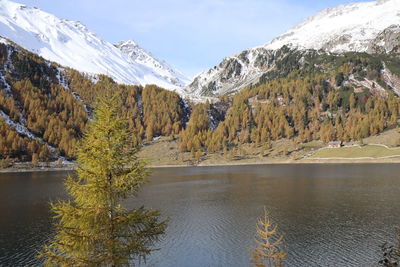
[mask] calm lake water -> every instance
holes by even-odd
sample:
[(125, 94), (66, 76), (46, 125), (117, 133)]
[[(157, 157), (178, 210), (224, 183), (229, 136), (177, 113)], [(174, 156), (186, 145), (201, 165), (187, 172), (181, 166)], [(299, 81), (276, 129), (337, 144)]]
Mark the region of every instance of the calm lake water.
[[(146, 266), (249, 266), (249, 251), (252, 246), (257, 218), (262, 214), (264, 205), (270, 210), (271, 216), (284, 234), (288, 253), (287, 266), (376, 266), (380, 245), (385, 241), (394, 241), (396, 226), (400, 226), (400, 164), (353, 164), (348, 165), (275, 165), (154, 169), (150, 181), (144, 188), (137, 198), (129, 201), (130, 206), (144, 205), (149, 208), (161, 209), (163, 216), (170, 218), (168, 230), (162, 242), (158, 243), (160, 250), (153, 253), (148, 260)], [(0, 174), (0, 266), (35, 266), (41, 263), (35, 258), (36, 250), (40, 248), (51, 233), (51, 216), (47, 201), (67, 198), (61, 183), (67, 172), (44, 172), (39, 173), (24, 173)]]

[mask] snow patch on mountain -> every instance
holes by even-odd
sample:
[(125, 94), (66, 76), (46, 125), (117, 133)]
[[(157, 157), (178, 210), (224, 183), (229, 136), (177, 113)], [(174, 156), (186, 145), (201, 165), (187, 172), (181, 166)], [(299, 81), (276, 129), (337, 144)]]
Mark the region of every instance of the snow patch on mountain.
[(11, 87), (7, 82), (3, 74), (0, 71), (0, 85), (2, 85), (2, 89), (5, 90), (6, 93), (9, 94), (11, 93)]
[[(89, 74), (104, 74), (109, 76), (119, 83), (132, 84), (155, 84), (165, 88), (179, 91), (181, 86), (185, 84), (187, 80), (180, 72), (174, 71), (171, 67), (167, 70), (160, 65), (160, 68), (155, 68), (147, 63), (151, 61), (149, 53), (145, 55), (147, 58), (146, 64), (139, 60), (137, 61), (110, 43), (103, 40), (79, 22), (64, 19), (60, 19), (53, 15), (34, 7), (30, 7), (7, 0), (0, 0), (0, 35), (11, 40), (19, 45), (32, 52), (38, 54), (44, 58)], [(173, 72), (179, 74), (177, 77), (173, 76)], [(158, 61), (154, 58), (154, 62)]]
[(59, 67), (57, 67), (57, 78), (59, 82), (59, 83), (64, 89), (69, 90), (71, 89), (69, 88), (67, 80), (63, 74), (64, 70), (63, 68)]
[(15, 129), (15, 131), (22, 135), (34, 140), (36, 140), (43, 144), (45, 144), (49, 150), (53, 153), (56, 153), (57, 151), (58, 150), (54, 147), (50, 145), (42, 139), (38, 137), (28, 130), (23, 124), (14, 122), (8, 115), (1, 110), (0, 111), (0, 118), (3, 118), (6, 124)]
[(0, 43), (5, 44), (6, 45), (10, 43), (7, 41), (8, 40), (0, 36)]
[(28, 130), (25, 126), (20, 123), (17, 123), (12, 120), (8, 115), (1, 110), (0, 111), (0, 117), (2, 117), (4, 119), (5, 123), (14, 128), (15, 128), (16, 131), (22, 135), (23, 135), (31, 139), (36, 139), (36, 136)]

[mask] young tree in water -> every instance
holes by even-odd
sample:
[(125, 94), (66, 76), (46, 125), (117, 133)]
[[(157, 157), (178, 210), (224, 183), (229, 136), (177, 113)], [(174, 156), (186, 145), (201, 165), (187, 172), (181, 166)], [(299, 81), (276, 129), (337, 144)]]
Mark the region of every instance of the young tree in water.
[(268, 211), (264, 207), (264, 216), (258, 220), (256, 230), (257, 232), (255, 240), (258, 246), (252, 251), (252, 262), (255, 267), (273, 267), (271, 266), (279, 267), (283, 266), (283, 263), (286, 256), (286, 251), (282, 248), (283, 244), (283, 236), (277, 231), (277, 226), (272, 223), (269, 217)]
[(51, 205), (56, 221), (55, 225), (56, 231), (55, 236), (38, 256), (45, 259), (45, 265), (50, 266), (124, 266), (133, 265), (136, 261), (144, 259), (152, 251), (152, 247), (165, 231), (166, 222), (159, 219), (159, 212), (147, 210), (142, 207), (134, 210), (129, 210), (123, 207), (122, 202), (130, 196), (134, 195), (141, 187), (148, 175), (144, 162), (136, 158), (137, 149), (132, 145), (132, 136), (128, 129), (127, 121), (120, 115), (120, 98), (114, 93), (112, 96), (99, 98), (96, 108), (94, 118), (89, 124), (84, 137), (78, 149), (77, 156), (77, 175), (68, 177), (65, 183), (66, 189), (72, 200), (67, 201), (60, 201)]

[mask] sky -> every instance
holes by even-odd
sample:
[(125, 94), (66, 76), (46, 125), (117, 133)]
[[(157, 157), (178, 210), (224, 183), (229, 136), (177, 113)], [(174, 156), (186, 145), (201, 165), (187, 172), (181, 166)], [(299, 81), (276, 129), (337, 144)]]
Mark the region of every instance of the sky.
[(247, 48), (262, 45), (281, 34), (310, 16), (326, 8), (348, 3), (363, 2), (355, 0), (210, 0), (66, 0), (15, 0), (13, 1), (40, 8), (61, 18), (79, 21), (84, 24), (92, 31), (105, 40), (114, 43), (124, 40), (132, 39), (156, 57), (164, 60), (181, 71), (189, 77), (193, 77), (200, 72), (219, 64), (223, 58), (239, 52)]

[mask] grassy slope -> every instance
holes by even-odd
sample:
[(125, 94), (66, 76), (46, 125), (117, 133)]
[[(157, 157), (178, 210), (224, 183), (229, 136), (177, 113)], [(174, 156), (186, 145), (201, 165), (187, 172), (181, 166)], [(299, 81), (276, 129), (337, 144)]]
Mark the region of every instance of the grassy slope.
[(399, 144), (400, 138), (400, 134), (398, 129), (392, 129), (384, 132), (378, 135), (371, 136), (367, 138), (363, 139), (364, 144), (380, 144), (385, 145), (391, 147), (397, 147), (400, 143)]
[[(163, 137), (158, 140), (149, 142), (143, 146), (138, 154), (139, 158), (146, 159), (151, 166), (165, 166), (182, 165), (186, 166), (197, 165), (208, 165), (231, 164), (244, 164), (265, 162), (284, 161), (291, 160), (296, 158), (298, 146), (292, 141), (286, 140), (280, 140), (272, 144), (272, 149), (265, 150), (262, 156), (261, 153), (261, 148), (253, 148), (248, 145), (243, 145), (241, 153), (239, 150), (233, 155), (220, 152), (214, 153), (203, 153), (201, 157), (200, 161), (196, 161), (189, 152), (179, 152), (178, 148), (179, 144), (179, 140), (171, 140), (171, 138)], [(285, 147), (291, 155), (284, 156), (283, 151)]]
[(400, 134), (398, 129), (392, 129), (384, 132), (378, 135), (373, 136), (363, 139), (363, 143), (367, 146), (358, 147), (360, 146), (350, 147), (334, 148), (330, 149), (326, 148), (323, 148), (319, 150), (309, 158), (344, 158), (348, 159), (355, 158), (382, 158), (387, 157), (400, 156), (400, 148), (396, 148), (399, 144), (400, 138)]
[(311, 158), (382, 158), (387, 157), (400, 156), (400, 148), (390, 148), (380, 145), (366, 145), (364, 146), (356, 146), (337, 148), (324, 148), (317, 151)]

